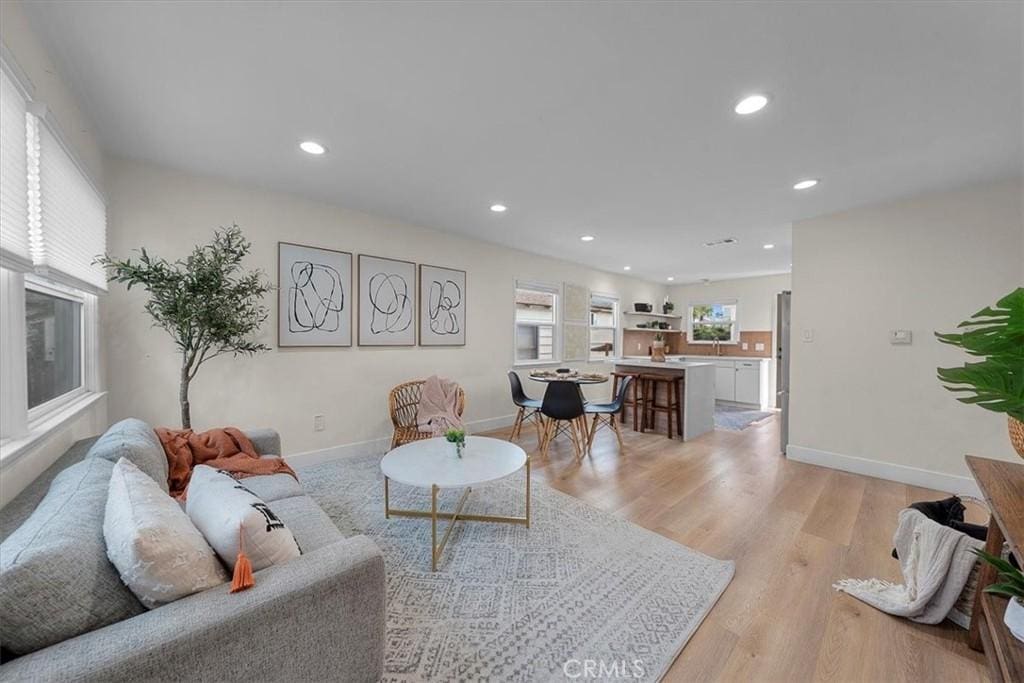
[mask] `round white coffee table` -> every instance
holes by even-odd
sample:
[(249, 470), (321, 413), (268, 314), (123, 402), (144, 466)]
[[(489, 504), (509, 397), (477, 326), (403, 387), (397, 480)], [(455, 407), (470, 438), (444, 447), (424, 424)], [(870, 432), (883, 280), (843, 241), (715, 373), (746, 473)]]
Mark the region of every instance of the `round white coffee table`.
[[(440, 437), (412, 442), (394, 449), (382, 457), (381, 466), (384, 478), (385, 517), (397, 516), (427, 518), (431, 519), (432, 545), (432, 571), (436, 571), (439, 558), (457, 521), (499, 522), (530, 525), (530, 459), (522, 448), (510, 442), (486, 437), (467, 436), (462, 458), (457, 457), (455, 445)], [(525, 517), (462, 514), (462, 510), (473, 486), (494, 482), (516, 473), (525, 467)], [(410, 486), (431, 489), (431, 507), (430, 511), (420, 510), (395, 509), (390, 507), (389, 484), (391, 480)], [(465, 488), (453, 512), (439, 511), (436, 503), (440, 489)], [(439, 544), (437, 540), (437, 518), (449, 519), (450, 523)]]

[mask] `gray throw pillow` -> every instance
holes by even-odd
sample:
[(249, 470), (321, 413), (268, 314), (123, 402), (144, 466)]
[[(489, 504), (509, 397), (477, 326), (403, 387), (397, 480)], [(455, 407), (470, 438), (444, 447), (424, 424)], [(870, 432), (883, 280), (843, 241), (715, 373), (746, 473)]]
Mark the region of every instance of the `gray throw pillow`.
[(0, 640), (6, 649), (16, 654), (25, 654), (142, 613), (145, 608), (122, 582), (116, 569), (107, 558), (103, 526), (109, 482), (114, 465), (104, 459), (88, 458), (55, 476), (47, 494), (30, 517), (0, 545)]
[(164, 491), (168, 491), (168, 463), (162, 444), (151, 426), (141, 420), (134, 418), (127, 418), (113, 425), (102, 435), (90, 449), (85, 457), (101, 458), (116, 464), (123, 456), (159, 484)]

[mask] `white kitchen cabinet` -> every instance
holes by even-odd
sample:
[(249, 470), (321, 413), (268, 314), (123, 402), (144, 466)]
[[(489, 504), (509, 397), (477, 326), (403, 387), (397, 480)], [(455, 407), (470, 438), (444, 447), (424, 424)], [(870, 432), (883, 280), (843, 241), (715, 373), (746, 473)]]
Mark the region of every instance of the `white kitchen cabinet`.
[(735, 376), (736, 374), (734, 362), (715, 361), (715, 394), (716, 400), (735, 401)]
[(762, 363), (758, 361), (735, 361), (735, 396), (733, 400), (739, 403), (756, 404), (761, 404), (760, 377), (760, 367)]

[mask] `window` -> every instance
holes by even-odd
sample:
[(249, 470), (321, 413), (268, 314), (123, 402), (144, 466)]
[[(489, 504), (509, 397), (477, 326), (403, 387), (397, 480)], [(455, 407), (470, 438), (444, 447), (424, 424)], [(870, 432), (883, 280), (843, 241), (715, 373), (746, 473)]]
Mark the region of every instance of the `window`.
[(106, 291), (105, 273), (95, 258), (106, 251), (106, 202), (61, 135), (59, 127), (43, 103), (33, 99), (32, 85), (17, 76), (21, 72), (4, 57), (0, 58), (0, 336), (0, 460), (6, 465), (34, 447), (102, 396), (98, 374), (98, 295)]
[(27, 394), (29, 410), (81, 389), (83, 385), (82, 356), (83, 345), (82, 324), (82, 302), (67, 295), (45, 290), (35, 285), (27, 285), (25, 291), (25, 323), (27, 370)]
[(618, 300), (608, 296), (592, 294), (590, 302), (590, 351), (589, 358), (592, 362), (605, 360), (616, 356), (616, 347), (618, 312)]
[(736, 343), (739, 336), (737, 317), (737, 301), (696, 304), (689, 307), (688, 330), (688, 341), (695, 344), (708, 343)]
[(557, 351), (558, 333), (558, 293), (554, 288), (517, 284), (515, 292), (515, 363), (550, 362), (559, 360)]

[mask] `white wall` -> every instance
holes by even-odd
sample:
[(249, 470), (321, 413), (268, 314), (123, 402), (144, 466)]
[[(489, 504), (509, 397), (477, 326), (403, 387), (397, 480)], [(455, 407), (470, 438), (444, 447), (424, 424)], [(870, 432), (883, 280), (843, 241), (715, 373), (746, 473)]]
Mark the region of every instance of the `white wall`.
[[(1022, 284), (1021, 254), (1024, 237), (1021, 204), (1020, 180), (918, 197), (795, 223), (794, 230), (793, 312), (791, 457), (947, 489), (968, 485), (964, 454), (1016, 460), (1008, 440), (1005, 416), (960, 403), (936, 381), (935, 367), (960, 365), (967, 357), (959, 350), (937, 343), (932, 332), (953, 330), (957, 323)], [(913, 345), (891, 346), (886, 334), (897, 327), (913, 331)], [(800, 341), (803, 329), (813, 329), (814, 339), (810, 344)]]
[[(20, 70), (20, 76), (29, 79), (34, 100), (44, 102), (58, 125), (64, 139), (87, 169), (92, 179), (102, 191), (104, 176), (103, 156), (91, 125), (27, 20), (21, 3), (16, 0), (4, 0), (0, 5), (0, 38), (15, 62), (12, 66)], [(106, 400), (99, 400), (52, 432), (29, 450), (20, 453), (17, 458), (0, 465), (0, 508), (4, 505), (63, 454), (74, 441), (102, 432), (106, 424)], [(100, 386), (104, 386), (104, 373), (101, 361)]]
[(700, 283), (675, 286), (670, 288), (670, 300), (676, 304), (676, 312), (685, 316), (687, 310), (690, 305), (730, 299), (738, 300), (739, 304), (737, 311), (740, 331), (770, 331), (775, 329), (774, 313), (777, 293), (791, 289), (791, 274), (785, 274), (715, 281), (706, 284)]
[[(463, 348), (387, 348), (279, 349), (251, 358), (219, 357), (203, 367), (192, 386), (192, 417), (196, 430), (220, 425), (273, 426), (280, 430), (288, 454), (368, 441), (391, 434), (386, 395), (396, 383), (436, 373), (456, 379), (467, 389), (467, 421), (505, 418), (513, 413), (506, 375), (513, 358), (513, 288), (516, 278), (556, 283), (567, 280), (597, 292), (618, 294), (623, 302), (662, 300), (665, 287), (411, 225), (406, 225), (320, 203), (128, 161), (107, 160), (111, 197), (109, 244), (111, 252), (122, 257), (139, 247), (170, 258), (184, 257), (194, 244), (208, 242), (214, 228), (236, 222), (253, 243), (249, 266), (262, 268), (276, 281), (277, 241), (281, 240), (465, 269), (467, 273), (467, 345)], [(114, 285), (102, 304), (109, 368), (110, 416), (113, 421), (133, 414), (154, 424), (177, 426), (179, 359), (167, 334), (153, 327), (143, 309), (144, 293)], [(275, 346), (276, 298), (267, 297), (272, 315), (261, 335), (264, 343)], [(326, 431), (313, 432), (313, 414), (326, 415)], [(539, 396), (543, 386), (527, 381), (527, 391)], [(607, 394), (608, 384), (595, 390)]]

